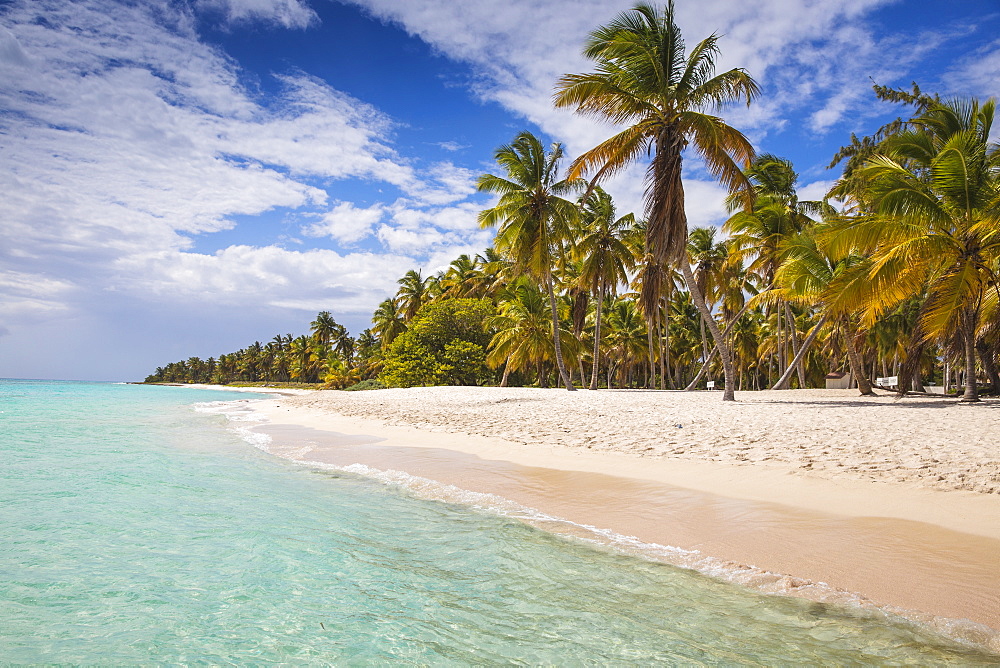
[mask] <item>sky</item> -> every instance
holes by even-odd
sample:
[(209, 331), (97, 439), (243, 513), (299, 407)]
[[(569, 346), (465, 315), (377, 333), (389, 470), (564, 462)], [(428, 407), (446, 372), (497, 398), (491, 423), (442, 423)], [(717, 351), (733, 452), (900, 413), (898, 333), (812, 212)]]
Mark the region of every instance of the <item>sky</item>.
[[(524, 129), (563, 146), (571, 159), (614, 133), (616, 128), (551, 107), (553, 84), (563, 74), (591, 71), (580, 50), (587, 33), (632, 6), (630, 0), (172, 0), (0, 0), (0, 377), (138, 381), (166, 362), (228, 353), (278, 334), (303, 334), (318, 311), (326, 310), (355, 334), (369, 326), (371, 313), (409, 268), (432, 274), (463, 253), (481, 252), (493, 237), (476, 223), (477, 212), (493, 201), (474, 187), (479, 174), (498, 171), (493, 152)], [(868, 134), (902, 110), (876, 100), (871, 83), (908, 87), (911, 81), (943, 96), (996, 96), (1000, 65), (1000, 0), (755, 0), (676, 0), (676, 16), (689, 48), (712, 33), (720, 35), (719, 71), (742, 66), (759, 82), (762, 93), (752, 105), (727, 108), (720, 115), (750, 138), (757, 150), (790, 158), (798, 170), (800, 199), (819, 198), (839, 175), (826, 164), (851, 133)], [(722, 191), (692, 154), (685, 158), (686, 206), (690, 225), (719, 225), (726, 219)], [(607, 184), (621, 212), (641, 212), (644, 165), (639, 164)]]

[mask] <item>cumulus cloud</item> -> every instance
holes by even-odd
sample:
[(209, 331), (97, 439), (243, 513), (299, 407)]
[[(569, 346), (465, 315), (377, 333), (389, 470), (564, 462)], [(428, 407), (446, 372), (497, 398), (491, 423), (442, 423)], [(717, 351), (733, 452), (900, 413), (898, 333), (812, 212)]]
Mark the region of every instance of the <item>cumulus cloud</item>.
[(327, 249), (290, 251), (272, 246), (260, 248), (236, 244), (211, 254), (161, 250), (120, 259), (115, 268), (131, 278), (114, 285), (118, 290), (132, 294), (153, 294), (162, 299), (181, 303), (208, 292), (218, 304), (248, 307), (273, 306), (312, 310), (328, 309), (347, 314), (370, 312), (371, 305), (395, 290), (395, 279), (414, 265), (414, 258), (398, 254), (379, 254), (363, 252), (343, 254)]
[(331, 210), (324, 214), (319, 221), (304, 228), (303, 232), (308, 236), (317, 237), (327, 236), (336, 240), (349, 243), (358, 241), (370, 234), (373, 226), (383, 218), (385, 207), (379, 203), (368, 207), (356, 207), (352, 202), (338, 202)]
[[(29, 313), (40, 316), (139, 291), (159, 299), (198, 293), (200, 301), (227, 303), (250, 285), (277, 307), (298, 308), (335, 296), (347, 308), (361, 309), (382, 299), (386, 279), (453, 245), (463, 248), (482, 237), (474, 227), (457, 223), (447, 210), (476, 192), (473, 172), (447, 161), (423, 167), (394, 150), (394, 121), (380, 111), (300, 71), (275, 73), (281, 88), (275, 100), (241, 86), (239, 66), (219, 50), (200, 41), (187, 14), (172, 3), (121, 3), (111, 0), (66, 3), (59, 0), (34, 0), (9, 3), (0, 17), (0, 148), (10, 168), (0, 171), (4, 224), (0, 229), (0, 260), (10, 271), (0, 283), (0, 300), (9, 325)], [(386, 249), (365, 255), (236, 246), (214, 255), (193, 252), (196, 238), (233, 228), (238, 217), (294, 212), (303, 234), (350, 245), (370, 235), (377, 224)], [(230, 21), (257, 20), (295, 29), (307, 25), (313, 15), (304, 2), (206, 1), (195, 4), (202, 11), (223, 12)], [(347, 178), (389, 185), (406, 197), (365, 207), (339, 199), (331, 203), (327, 184)], [(397, 240), (392, 229), (398, 225), (430, 242), (427, 248)], [(322, 286), (321, 293), (299, 300), (292, 296), (305, 285)], [(413, 209), (420, 223), (406, 222), (406, 210)]]

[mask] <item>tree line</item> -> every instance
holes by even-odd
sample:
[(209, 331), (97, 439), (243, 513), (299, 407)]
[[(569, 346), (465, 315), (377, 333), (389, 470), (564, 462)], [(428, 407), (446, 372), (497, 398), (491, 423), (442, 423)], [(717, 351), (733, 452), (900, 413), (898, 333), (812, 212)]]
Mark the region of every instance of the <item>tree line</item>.
[[(591, 33), (583, 53), (596, 64), (593, 72), (562, 76), (554, 94), (555, 104), (626, 127), (562, 169), (563, 149), (524, 131), (494, 153), (499, 173), (480, 176), (478, 189), (498, 196), (496, 205), (479, 213), (480, 225), (497, 229), (493, 246), (477, 256), (462, 255), (432, 277), (413, 269), (400, 278), (397, 294), (378, 305), (369, 328), (354, 339), (325, 311), (312, 323), (310, 336), (283, 337), (205, 362), (194, 358), (159, 369), (146, 380), (184, 382), (279, 381), (322, 382), (331, 387), (448, 384), (561, 384), (568, 389), (608, 387), (693, 388), (721, 379), (725, 400), (737, 389), (820, 387), (828, 371), (849, 371), (862, 394), (871, 394), (874, 377), (898, 376), (901, 391), (920, 391), (925, 384), (962, 383), (964, 401), (978, 401), (980, 378), (1000, 389), (997, 365), (1000, 335), (1000, 147), (990, 140), (996, 102), (967, 99), (944, 100), (921, 91), (874, 86), (877, 98), (902, 105), (906, 113), (868, 137), (851, 137), (829, 166), (844, 165), (841, 177), (822, 201), (800, 201), (794, 165), (777, 155), (757, 154), (745, 136), (712, 112), (733, 102), (753, 103), (758, 84), (741, 67), (716, 74), (717, 38), (712, 35), (687, 52), (670, 5), (660, 8), (641, 4)], [(689, 147), (728, 190), (729, 217), (719, 235), (715, 227), (687, 229), (681, 165)], [(619, 212), (601, 182), (649, 154), (643, 216)]]

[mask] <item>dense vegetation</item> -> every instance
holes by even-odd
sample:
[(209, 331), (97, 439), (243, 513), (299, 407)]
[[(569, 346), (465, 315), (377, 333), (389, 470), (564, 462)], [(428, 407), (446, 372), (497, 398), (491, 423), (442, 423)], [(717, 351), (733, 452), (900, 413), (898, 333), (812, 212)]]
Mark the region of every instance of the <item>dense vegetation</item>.
[[(339, 389), (369, 378), (389, 386), (509, 383), (597, 387), (693, 388), (722, 377), (729, 399), (734, 389), (820, 387), (828, 371), (850, 371), (862, 394), (870, 393), (872, 377), (896, 375), (903, 391), (962, 378), (965, 400), (976, 401), (981, 377), (1000, 389), (997, 367), (1000, 334), (1000, 146), (990, 141), (995, 101), (945, 100), (923, 92), (874, 87), (878, 98), (903, 105), (908, 113), (869, 137), (853, 137), (830, 164), (844, 164), (843, 174), (824, 201), (799, 201), (793, 165), (778, 156), (756, 153), (743, 135), (710, 112), (721, 105), (755, 99), (758, 86), (742, 68), (715, 75), (716, 42), (713, 35), (686, 53), (670, 4), (661, 10), (642, 4), (592, 33), (584, 54), (596, 63), (593, 73), (564, 76), (557, 84), (555, 103), (626, 127), (561, 171), (562, 148), (557, 144), (547, 147), (526, 131), (495, 152), (500, 174), (483, 174), (478, 188), (500, 196), (495, 206), (480, 213), (480, 224), (497, 229), (494, 245), (476, 257), (461, 256), (430, 278), (413, 269), (400, 279), (398, 294), (377, 306), (370, 328), (354, 339), (325, 311), (311, 324), (311, 336), (285, 336), (207, 361), (194, 358), (158, 369), (147, 381), (198, 382), (271, 381), (322, 382)], [(682, 150), (690, 146), (729, 190), (730, 216), (722, 228), (688, 228), (683, 205)], [(644, 217), (620, 212), (599, 183), (643, 155), (650, 155)]]

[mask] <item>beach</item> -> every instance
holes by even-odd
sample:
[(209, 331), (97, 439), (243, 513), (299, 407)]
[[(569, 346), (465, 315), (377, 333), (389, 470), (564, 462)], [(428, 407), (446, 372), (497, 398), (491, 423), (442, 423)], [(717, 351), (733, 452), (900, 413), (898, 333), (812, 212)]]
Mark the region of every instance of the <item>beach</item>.
[(302, 392), (251, 404), (265, 422), (257, 429), (271, 436), (271, 452), (293, 460), (344, 467), (361, 464), (373, 471), (398, 471), (460, 490), (500, 497), (559, 519), (672, 550), (671, 561), (769, 592), (886, 609), (954, 632), (956, 619), (974, 622), (958, 634), (1000, 649), (988, 628), (1000, 629), (1000, 586), (995, 574), (1000, 562), (1000, 403), (990, 399), (975, 407), (940, 398), (859, 397), (853, 389), (738, 393), (736, 403), (723, 403), (718, 393), (547, 390), (531, 388), (436, 387), (355, 392)]

